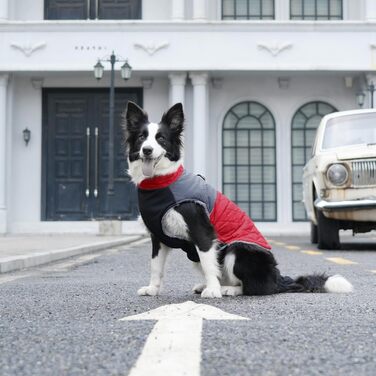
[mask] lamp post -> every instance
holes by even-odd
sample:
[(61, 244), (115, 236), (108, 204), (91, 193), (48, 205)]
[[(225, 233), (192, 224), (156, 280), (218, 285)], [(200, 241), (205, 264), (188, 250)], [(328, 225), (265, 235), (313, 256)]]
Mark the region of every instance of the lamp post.
[[(374, 93), (376, 89), (374, 84), (371, 81), (370, 85), (367, 85), (366, 90), (370, 92), (370, 100), (371, 108), (374, 108)], [(356, 94), (357, 102), (360, 108), (361, 107), (364, 105), (365, 96), (365, 93), (361, 91)]]
[(125, 62), (121, 67), (121, 76), (124, 80), (128, 80), (131, 76), (132, 68), (129, 64), (127, 59), (123, 59), (117, 56), (112, 52), (110, 56), (98, 60), (97, 64), (94, 67), (94, 74), (95, 78), (99, 81), (103, 77), (104, 69), (102, 62), (109, 62), (111, 65), (110, 91), (109, 112), (109, 152), (108, 179), (107, 196), (114, 196), (114, 120), (115, 98), (115, 87), (114, 83), (115, 79), (115, 64), (118, 62)]

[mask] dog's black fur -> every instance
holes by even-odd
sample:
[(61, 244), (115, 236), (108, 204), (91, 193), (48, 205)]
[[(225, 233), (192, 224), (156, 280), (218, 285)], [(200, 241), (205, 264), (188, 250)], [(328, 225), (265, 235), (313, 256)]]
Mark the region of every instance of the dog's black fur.
[[(329, 277), (324, 274), (315, 274), (294, 279), (282, 276), (277, 267), (277, 263), (272, 253), (254, 245), (242, 243), (234, 243), (228, 246), (224, 246), (217, 254), (219, 264), (223, 265), (227, 255), (234, 254), (235, 258), (233, 273), (241, 282), (244, 295), (265, 295), (286, 292), (329, 292), (324, 286)], [(201, 253), (210, 250), (216, 240), (216, 233), (203, 207), (195, 203), (184, 203), (174, 208), (183, 218), (187, 227), (191, 252), (197, 254), (197, 247)], [(175, 104), (167, 113), (163, 114), (161, 121), (158, 125), (158, 130), (154, 137), (156, 141), (164, 150), (164, 157), (168, 161), (175, 162), (181, 159), (182, 137), (184, 118), (182, 104)], [(148, 130), (149, 121), (146, 113), (134, 103), (129, 102), (125, 118), (125, 137), (129, 155), (130, 167), (135, 161), (141, 163), (143, 156), (142, 148), (149, 135)], [(160, 241), (152, 234), (152, 257), (157, 258), (161, 247)], [(135, 182), (140, 183), (136, 176), (132, 176)], [(129, 172), (132, 174), (132, 167)], [(220, 243), (217, 248), (221, 248)]]

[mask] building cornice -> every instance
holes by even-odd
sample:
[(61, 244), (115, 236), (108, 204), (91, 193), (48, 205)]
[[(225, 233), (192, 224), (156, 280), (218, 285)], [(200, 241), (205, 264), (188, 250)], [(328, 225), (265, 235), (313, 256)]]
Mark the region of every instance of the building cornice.
[(81, 21), (42, 21), (4, 21), (0, 22), (0, 32), (55, 32), (75, 32), (79, 31), (88, 32), (109, 32), (120, 31), (145, 32), (149, 31), (198, 32), (249, 32), (253, 31), (262, 32), (343, 32), (376, 32), (376, 22), (366, 21), (210, 21), (206, 22), (198, 21), (181, 21), (177, 22), (165, 21), (123, 21), (113, 20), (93, 21), (89, 20)]

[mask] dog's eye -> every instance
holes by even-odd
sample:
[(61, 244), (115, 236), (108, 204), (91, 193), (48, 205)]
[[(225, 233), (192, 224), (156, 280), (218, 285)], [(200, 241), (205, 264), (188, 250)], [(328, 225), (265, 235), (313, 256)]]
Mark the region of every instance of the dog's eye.
[(165, 141), (165, 137), (162, 135), (157, 135), (156, 137), (157, 141), (161, 142)]
[(145, 136), (142, 134), (141, 133), (138, 137), (138, 138), (140, 141), (144, 141), (145, 140)]

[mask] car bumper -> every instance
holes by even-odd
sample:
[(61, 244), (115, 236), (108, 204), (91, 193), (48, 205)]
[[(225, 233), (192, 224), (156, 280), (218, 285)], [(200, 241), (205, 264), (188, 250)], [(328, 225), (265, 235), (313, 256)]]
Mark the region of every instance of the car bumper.
[(323, 211), (332, 211), (352, 209), (355, 210), (364, 210), (369, 209), (376, 208), (376, 198), (370, 198), (366, 199), (351, 200), (343, 201), (328, 201), (321, 199), (317, 199), (314, 204), (316, 209)]

